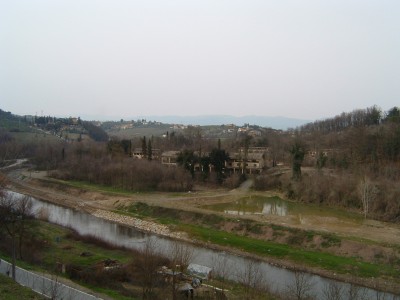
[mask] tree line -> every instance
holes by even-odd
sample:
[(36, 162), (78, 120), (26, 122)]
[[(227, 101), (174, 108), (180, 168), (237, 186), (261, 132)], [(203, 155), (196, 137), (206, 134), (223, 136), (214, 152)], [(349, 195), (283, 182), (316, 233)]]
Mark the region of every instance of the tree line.
[(141, 160), (133, 159), (124, 153), (110, 152), (109, 146), (92, 142), (90, 143), (77, 143), (66, 148), (64, 160), (62, 158), (61, 151), (59, 152), (57, 168), (50, 174), (58, 178), (68, 180), (78, 180), (130, 191), (144, 190), (177, 191), (186, 191), (191, 189), (192, 185), (192, 178), (182, 169), (174, 169), (165, 167), (159, 163), (147, 160)]
[[(294, 135), (291, 149), (292, 178), (282, 176), (278, 184), (288, 197), (299, 201), (327, 205), (339, 206), (362, 211), (364, 216), (394, 222), (400, 222), (400, 190), (397, 183), (400, 179), (400, 118), (399, 109), (395, 107), (382, 114), (379, 108), (375, 106), (364, 110), (358, 110), (330, 119), (318, 122), (299, 128)], [(300, 169), (305, 166), (315, 168), (303, 174)]]
[(312, 132), (316, 131), (324, 133), (335, 132), (342, 131), (350, 127), (360, 127), (367, 126), (378, 125), (384, 122), (388, 122), (399, 121), (400, 113), (399, 109), (395, 107), (386, 112), (382, 112), (380, 108), (375, 105), (365, 109), (357, 109), (347, 113), (345, 112), (332, 118), (328, 118), (323, 120), (318, 120), (314, 122), (303, 125), (297, 128), (297, 131), (304, 132)]

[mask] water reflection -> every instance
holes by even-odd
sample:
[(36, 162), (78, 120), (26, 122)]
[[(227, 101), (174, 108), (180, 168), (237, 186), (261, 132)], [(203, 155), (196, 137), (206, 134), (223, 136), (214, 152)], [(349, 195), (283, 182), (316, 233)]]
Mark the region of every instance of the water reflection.
[(289, 212), (288, 205), (285, 201), (280, 199), (276, 197), (252, 197), (250, 196), (236, 201), (231, 203), (219, 204), (208, 206), (206, 208), (218, 211), (222, 211), (227, 214), (236, 215), (251, 215), (258, 214), (267, 215), (286, 216)]
[(262, 214), (267, 215), (271, 215), (286, 216), (288, 212), (288, 209), (287, 204), (282, 201), (274, 201), (276, 202), (268, 203), (264, 203), (263, 207)]

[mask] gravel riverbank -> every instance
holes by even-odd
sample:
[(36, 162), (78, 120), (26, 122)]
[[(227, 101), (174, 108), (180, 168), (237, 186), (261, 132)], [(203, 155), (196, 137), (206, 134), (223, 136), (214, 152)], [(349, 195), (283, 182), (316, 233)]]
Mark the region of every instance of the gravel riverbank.
[(169, 229), (166, 225), (160, 224), (154, 222), (142, 220), (141, 219), (115, 213), (111, 211), (107, 211), (98, 209), (91, 213), (97, 217), (104, 219), (121, 224), (131, 226), (143, 231), (149, 232), (160, 235), (170, 237), (170, 238), (187, 239), (186, 233), (180, 232), (174, 232)]

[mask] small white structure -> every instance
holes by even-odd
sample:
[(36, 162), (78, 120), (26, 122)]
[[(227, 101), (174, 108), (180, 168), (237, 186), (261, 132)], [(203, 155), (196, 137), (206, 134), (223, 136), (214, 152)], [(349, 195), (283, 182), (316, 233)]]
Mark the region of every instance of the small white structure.
[(212, 268), (205, 266), (192, 263), (188, 266), (187, 270), (190, 275), (197, 277), (201, 279), (206, 279), (206, 280), (210, 279), (212, 270)]

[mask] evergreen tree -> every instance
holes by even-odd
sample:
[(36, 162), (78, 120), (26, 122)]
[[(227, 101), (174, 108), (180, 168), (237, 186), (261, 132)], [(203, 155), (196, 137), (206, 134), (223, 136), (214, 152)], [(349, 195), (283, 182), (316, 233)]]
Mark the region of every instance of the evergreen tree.
[(229, 157), (228, 153), (225, 152), (227, 151), (220, 149), (216, 148), (211, 151), (211, 152), (209, 156), (210, 158), (210, 162), (214, 167), (215, 171), (217, 174), (217, 179), (218, 183), (222, 183), (224, 176), (225, 164)]
[(150, 162), (152, 159), (152, 144), (150, 139), (148, 142), (147, 153), (147, 157)]
[(301, 166), (304, 159), (305, 152), (304, 148), (299, 141), (296, 141), (295, 143), (290, 150), (290, 152), (292, 156), (292, 172), (293, 170), (292, 177), (294, 179), (300, 179), (301, 177)]
[(180, 152), (177, 158), (177, 163), (182, 166), (191, 173), (192, 177), (194, 177), (194, 167), (198, 160), (198, 158), (194, 153), (192, 150), (185, 150), (182, 152)]
[(143, 136), (142, 143), (142, 154), (144, 158), (147, 158), (147, 147), (146, 138), (147, 137)]

